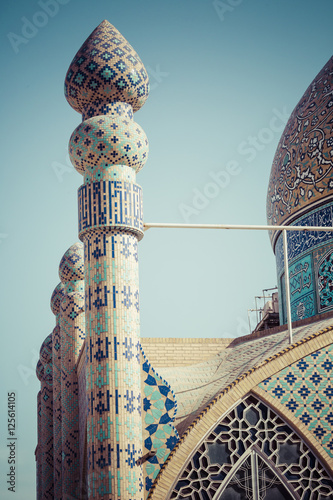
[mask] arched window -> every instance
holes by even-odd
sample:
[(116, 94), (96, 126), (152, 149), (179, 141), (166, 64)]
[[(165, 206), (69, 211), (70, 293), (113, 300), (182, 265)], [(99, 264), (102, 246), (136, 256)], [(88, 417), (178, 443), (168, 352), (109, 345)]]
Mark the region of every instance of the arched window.
[(307, 445), (285, 421), (267, 405), (253, 395), (249, 395), (220, 420), (212, 431), (208, 433), (202, 443), (185, 464), (176, 482), (170, 492), (168, 499), (187, 500), (320, 500), (333, 498), (333, 482), (323, 466)]
[(221, 488), (213, 498), (217, 500), (231, 500), (246, 499), (261, 500), (267, 498), (270, 500), (297, 500), (298, 496), (295, 496), (288, 486), (284, 482), (282, 477), (277, 475), (277, 471), (269, 464), (265, 460), (255, 449), (251, 449), (250, 453), (246, 453), (244, 457), (236, 467), (232, 469), (230, 477), (224, 483)]

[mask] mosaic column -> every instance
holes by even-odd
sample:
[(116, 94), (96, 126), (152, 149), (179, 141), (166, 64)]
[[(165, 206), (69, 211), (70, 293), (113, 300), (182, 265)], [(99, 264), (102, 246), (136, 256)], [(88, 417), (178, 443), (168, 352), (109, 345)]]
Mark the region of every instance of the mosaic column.
[(53, 455), (53, 378), (52, 355), (52, 334), (50, 334), (43, 343), (40, 350), (40, 360), (44, 369), (44, 376), (41, 382), (41, 403), (42, 425), (42, 498), (45, 499), (53, 499), (54, 495), (53, 468), (54, 464)]
[[(42, 439), (43, 435), (42, 428), (42, 413), (41, 409), (42, 405), (42, 401), (41, 390), (37, 394), (37, 437), (38, 441), (37, 448), (37, 453), (36, 476), (36, 480), (37, 500), (41, 500), (43, 498), (42, 483), (42, 457), (43, 443)], [(44, 375), (44, 369), (42, 364), (39, 359), (36, 369), (36, 373), (38, 380), (42, 383)]]
[(87, 418), (88, 410), (86, 384), (86, 352), (87, 354), (86, 345), (84, 345), (84, 349), (80, 355), (77, 369), (78, 371), (78, 386), (79, 394), (78, 398), (79, 404), (79, 450), (80, 472), (79, 484), (80, 500), (87, 500), (87, 482), (86, 478), (87, 472), (87, 458), (86, 454), (87, 434)]
[(88, 414), (87, 421), (87, 470), (89, 499), (101, 499), (142, 500), (144, 496), (141, 466), (136, 466), (135, 462), (142, 454), (141, 396), (139, 338), (139, 301), (137, 244), (143, 235), (142, 205), (141, 188), (135, 183), (135, 173), (143, 167), (148, 155), (148, 141), (141, 127), (133, 121), (133, 113), (142, 107), (148, 95), (148, 76), (140, 58), (120, 33), (108, 21), (100, 24), (83, 45), (75, 57), (67, 73), (65, 83), (66, 98), (72, 107), (81, 113), (83, 121), (72, 134), (69, 150), (72, 163), (84, 177), (84, 183), (79, 190), (79, 237), (84, 242), (85, 268), (87, 375)]
[(63, 286), (60, 282), (55, 289), (51, 297), (51, 309), (56, 318), (56, 326), (52, 333), (52, 350), (53, 372), (53, 425), (54, 447), (54, 496), (55, 500), (62, 500), (62, 444), (61, 421), (61, 360), (60, 337), (60, 327), (59, 323), (60, 319), (60, 304), (63, 293)]
[(84, 326), (85, 322), (84, 309), (84, 275), (83, 246), (81, 242), (72, 245), (64, 255), (59, 265), (59, 276), (63, 285), (63, 292), (60, 304), (60, 340), (61, 362), (61, 406), (62, 410), (61, 425), (62, 453), (62, 499), (80, 499), (79, 488), (80, 462), (79, 457), (79, 420), (77, 362), (85, 337)]

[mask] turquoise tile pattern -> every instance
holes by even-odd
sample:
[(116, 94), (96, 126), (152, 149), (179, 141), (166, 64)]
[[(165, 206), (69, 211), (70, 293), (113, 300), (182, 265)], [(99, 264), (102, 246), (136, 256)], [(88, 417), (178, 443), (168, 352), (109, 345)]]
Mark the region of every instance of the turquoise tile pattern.
[(173, 424), (177, 410), (177, 404), (174, 392), (171, 387), (155, 370), (150, 364), (141, 346), (142, 379), (143, 389), (142, 395), (143, 403), (143, 440), (144, 444), (143, 455), (152, 451), (156, 452), (155, 456), (148, 459), (144, 466), (145, 474), (145, 486), (147, 496), (154, 481), (167, 458), (179, 439), (179, 434)]
[[(324, 200), (328, 202), (332, 200), (333, 174), (333, 140), (332, 136), (333, 98), (331, 89), (333, 84), (333, 57), (331, 57), (309, 86), (292, 113), (281, 137), (274, 157), (267, 194), (267, 222), (275, 225), (288, 224), (308, 211), (316, 205), (323, 204)], [(278, 231), (272, 231), (271, 236), (273, 244), (279, 233)]]
[(83, 244), (79, 242), (71, 246), (66, 252), (61, 260), (59, 268), (59, 276), (63, 285), (59, 314), (60, 336), (61, 380), (61, 435), (62, 469), (61, 473), (62, 481), (62, 497), (79, 498), (79, 479), (80, 473), (79, 450), (79, 419), (78, 396), (78, 381), (76, 365), (85, 338), (84, 291), (84, 269)]
[[(176, 394), (177, 402), (177, 414), (175, 418), (175, 424), (181, 436), (184, 432), (211, 400), (225, 388), (243, 374), (255, 366), (258, 366), (268, 358), (289, 346), (288, 330), (280, 332), (259, 338), (249, 339), (245, 342), (230, 346), (215, 356), (202, 363), (183, 367), (174, 368), (162, 367), (158, 369), (159, 374), (170, 384)], [(332, 318), (328, 318), (293, 329), (295, 343), (332, 325)]]
[(333, 346), (329, 346), (328, 348), (317, 351), (284, 369), (276, 375), (267, 379), (258, 386), (264, 390), (272, 397), (276, 399), (304, 424), (331, 457), (333, 457), (333, 438), (332, 434), (333, 426)]
[(86, 40), (75, 56), (67, 72), (65, 80), (65, 96), (71, 106), (77, 111), (83, 114), (83, 120), (93, 116), (107, 114), (107, 103), (122, 102), (130, 104), (135, 112), (143, 106), (149, 94), (149, 79), (145, 68), (139, 56), (118, 30), (107, 21), (103, 21)]
[[(253, 491), (257, 489), (259, 500), (290, 499), (296, 498), (300, 500), (328, 500), (333, 498), (333, 481), (322, 463), (309, 447), (286, 422), (283, 417), (279, 415), (268, 405), (250, 393), (228, 412), (216, 421), (215, 425), (207, 428), (206, 434), (203, 438), (187, 457), (181, 467), (177, 478), (165, 495), (165, 500), (249, 500), (254, 498)], [(244, 465), (251, 454), (251, 464), (244, 469)]]
[(133, 121), (133, 113), (142, 107), (148, 96), (149, 88), (148, 75), (139, 57), (123, 36), (108, 21), (103, 21), (94, 31), (79, 50), (69, 68), (65, 80), (65, 95), (70, 105), (82, 115), (82, 122), (71, 135), (69, 151), (72, 164), (84, 178), (84, 183), (79, 190), (79, 238), (84, 243), (85, 277), (86, 351), (87, 357), (86, 373), (87, 407), (87, 498), (119, 498), (131, 500), (142, 500), (144, 493), (142, 467), (135, 462), (142, 457), (141, 374), (139, 340), (139, 325), (138, 241), (143, 237), (143, 222), (141, 188), (135, 182), (135, 173), (142, 168), (148, 157), (148, 141), (142, 128)]

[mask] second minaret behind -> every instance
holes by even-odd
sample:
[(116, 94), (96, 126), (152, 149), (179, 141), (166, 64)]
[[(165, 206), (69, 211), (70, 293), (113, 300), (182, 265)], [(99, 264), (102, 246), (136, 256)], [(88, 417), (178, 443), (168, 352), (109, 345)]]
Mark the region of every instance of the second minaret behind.
[(84, 177), (84, 183), (79, 190), (79, 237), (84, 242), (87, 380), (88, 414), (87, 418), (88, 498), (97, 498), (129, 500), (142, 500), (144, 496), (142, 470), (135, 463), (142, 453), (140, 360), (139, 351), (139, 318), (138, 241), (143, 237), (143, 224), (141, 188), (135, 182), (135, 173), (143, 167), (148, 155), (148, 142), (144, 132), (133, 120), (133, 113), (143, 105), (148, 95), (149, 87), (147, 73), (139, 57), (118, 31), (108, 21), (103, 21), (90, 36), (76, 55), (67, 73), (65, 84), (66, 97), (71, 106), (82, 114), (83, 121), (73, 133), (70, 142), (70, 157), (75, 167)]

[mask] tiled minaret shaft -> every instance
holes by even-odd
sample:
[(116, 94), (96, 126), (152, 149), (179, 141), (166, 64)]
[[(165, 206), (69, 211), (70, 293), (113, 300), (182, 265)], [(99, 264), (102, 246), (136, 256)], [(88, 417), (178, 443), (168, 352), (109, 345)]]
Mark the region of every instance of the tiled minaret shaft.
[(149, 86), (147, 73), (138, 55), (117, 30), (104, 20), (90, 36), (76, 55), (66, 75), (65, 87), (66, 97), (71, 106), (82, 114), (83, 121), (74, 132), (70, 140), (70, 158), (75, 167), (84, 177), (84, 183), (79, 190), (79, 237), (84, 242), (85, 274), (88, 415), (87, 419), (88, 499), (142, 500), (144, 496), (142, 470), (135, 463), (142, 453), (140, 360), (139, 353), (139, 301), (137, 244), (143, 234), (141, 187), (135, 183), (135, 173), (143, 167), (148, 155), (148, 142), (144, 132), (133, 120), (133, 111), (140, 109), (148, 96)]
[[(37, 434), (38, 440), (36, 457), (37, 461), (36, 474), (36, 480), (37, 500), (41, 500), (43, 498), (42, 483), (42, 456), (43, 452), (42, 427), (42, 394), (40, 389), (37, 396)], [(44, 376), (44, 369), (42, 364), (40, 360), (39, 360), (36, 367), (36, 373), (38, 380), (42, 383)]]
[(84, 294), (84, 275), (83, 246), (81, 242), (71, 246), (60, 261), (59, 274), (63, 287), (63, 292), (60, 304), (60, 340), (61, 362), (61, 405), (62, 409), (61, 426), (62, 470), (61, 474), (62, 480), (62, 499), (80, 499), (79, 482), (80, 472), (79, 449), (79, 417), (78, 380), (76, 368), (79, 355), (85, 337)]
[(61, 350), (60, 327), (59, 323), (60, 319), (60, 305), (63, 293), (63, 286), (60, 282), (55, 289), (51, 297), (51, 309), (56, 319), (56, 325), (52, 333), (52, 351), (53, 373), (53, 425), (54, 447), (54, 496), (55, 500), (62, 500), (62, 438), (61, 425), (62, 421), (61, 394)]
[(53, 457), (53, 377), (52, 354), (52, 333), (44, 341), (40, 350), (40, 358), (43, 368), (43, 375), (41, 379), (41, 410), (42, 456), (42, 493), (41, 498), (52, 500), (54, 499)]

